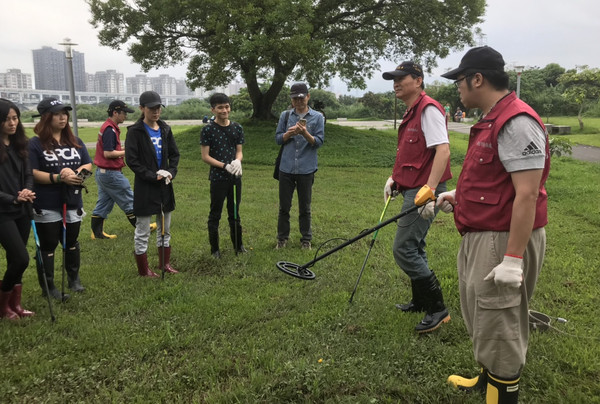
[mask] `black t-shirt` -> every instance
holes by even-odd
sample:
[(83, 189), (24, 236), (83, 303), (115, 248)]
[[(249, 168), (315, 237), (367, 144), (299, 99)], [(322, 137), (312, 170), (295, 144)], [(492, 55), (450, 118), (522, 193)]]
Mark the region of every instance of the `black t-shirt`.
[[(236, 153), (237, 145), (244, 144), (244, 134), (242, 126), (238, 123), (232, 122), (226, 127), (221, 126), (214, 122), (204, 126), (201, 133), (201, 145), (210, 147), (209, 155), (217, 160), (228, 164), (235, 159)], [(232, 177), (227, 171), (221, 168), (211, 166), (209, 174), (209, 180), (214, 181), (221, 181), (228, 180)]]
[[(74, 171), (82, 165), (92, 163), (87, 150), (82, 140), (77, 137), (77, 141), (81, 148), (77, 148), (65, 145), (56, 147), (50, 151), (43, 150), (39, 137), (35, 136), (29, 140), (29, 158), (32, 171), (37, 170), (55, 174), (59, 174), (63, 168), (67, 167), (73, 169)], [(56, 210), (60, 211), (65, 200), (69, 209), (82, 208), (81, 187), (68, 186), (64, 183), (46, 184), (40, 184), (34, 183), (34, 190), (36, 197), (34, 204), (34, 208), (39, 209)]]

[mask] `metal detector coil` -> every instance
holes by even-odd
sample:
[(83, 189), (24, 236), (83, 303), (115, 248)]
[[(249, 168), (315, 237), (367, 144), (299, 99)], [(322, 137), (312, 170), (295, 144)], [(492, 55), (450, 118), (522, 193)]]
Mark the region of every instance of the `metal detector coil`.
[(303, 265), (300, 265), (285, 261), (279, 261), (276, 265), (277, 269), (289, 275), (302, 279), (311, 280), (315, 278), (315, 274), (311, 271), (307, 269), (313, 266), (318, 261), (361, 239), (383, 227), (393, 222), (395, 222), (400, 218), (408, 214), (413, 212), (420, 207), (416, 205), (385, 221), (380, 223), (376, 226), (362, 232), (357, 236), (320, 255), (311, 261)]
[(312, 280), (315, 278), (315, 274), (313, 272), (306, 268), (297, 264), (285, 261), (280, 261), (275, 264), (278, 269), (287, 274), (298, 278), (308, 280)]

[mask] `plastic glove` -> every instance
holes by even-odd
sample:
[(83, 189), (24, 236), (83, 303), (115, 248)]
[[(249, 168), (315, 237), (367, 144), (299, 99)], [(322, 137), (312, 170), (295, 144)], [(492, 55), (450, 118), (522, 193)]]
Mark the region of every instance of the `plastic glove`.
[(241, 177), (242, 175), (242, 168), (241, 161), (237, 159), (236, 159), (232, 161), (231, 164), (235, 169), (235, 171), (234, 175), (237, 177)]
[(393, 197), (390, 199), (394, 200), (396, 195), (397, 195), (397, 191), (395, 189), (395, 185), (394, 181), (391, 176), (390, 176), (386, 182), (385, 186), (384, 187), (384, 203), (385, 201), (386, 203), (389, 196)]
[(435, 203), (431, 201), (420, 207), (418, 210), (419, 213), (423, 219), (430, 219), (434, 217), (435, 215), (435, 209), (434, 211)]
[(233, 175), (235, 175), (236, 170), (235, 169), (232, 165), (233, 164), (226, 164), (225, 169), (227, 172)]
[(507, 286), (517, 288), (521, 286), (523, 277), (522, 264), (523, 259), (520, 257), (505, 255), (503, 261), (492, 270), (484, 279), (486, 281), (493, 278), (496, 286)]
[(454, 209), (455, 201), (456, 189), (449, 191), (440, 193), (437, 198), (436, 205), (439, 209), (445, 213), (451, 213)]
[(165, 180), (165, 184), (168, 185), (171, 181), (172, 175), (169, 171), (161, 169), (156, 172), (157, 175), (162, 176)]

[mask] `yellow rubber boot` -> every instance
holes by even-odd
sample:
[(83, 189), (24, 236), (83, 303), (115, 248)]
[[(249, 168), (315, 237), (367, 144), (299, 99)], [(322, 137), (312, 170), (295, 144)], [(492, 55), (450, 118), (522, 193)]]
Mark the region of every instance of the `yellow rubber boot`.
[(99, 216), (91, 216), (91, 231), (92, 229), (91, 238), (92, 240), (99, 239), (114, 239), (118, 237), (115, 235), (108, 234), (103, 231), (103, 225), (104, 219)]
[(519, 388), (519, 384), (520, 378), (518, 374), (515, 378), (505, 379), (495, 376), (488, 372), (488, 378), (486, 396), (486, 404), (518, 404)]
[(486, 391), (487, 383), (487, 372), (482, 367), (478, 376), (469, 379), (458, 375), (452, 375), (447, 378), (447, 383), (451, 385), (455, 388), (459, 390), (467, 391), (468, 392), (475, 391), (483, 393)]

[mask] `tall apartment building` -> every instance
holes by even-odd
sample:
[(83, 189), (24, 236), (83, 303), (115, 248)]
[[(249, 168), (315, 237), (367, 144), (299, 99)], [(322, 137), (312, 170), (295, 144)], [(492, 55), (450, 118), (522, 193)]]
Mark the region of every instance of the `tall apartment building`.
[(157, 77), (153, 77), (151, 78), (153, 90), (160, 94), (160, 95), (167, 96), (177, 95), (177, 80), (167, 74), (162, 74)]
[(151, 78), (148, 77), (144, 74), (139, 74), (134, 77), (126, 77), (126, 92), (130, 94), (140, 94), (144, 92), (153, 90), (152, 82)]
[(6, 73), (0, 73), (0, 87), (11, 89), (32, 89), (32, 75), (28, 73), (22, 73), (20, 69), (8, 69)]
[(108, 70), (96, 72), (94, 79), (94, 92), (99, 92), (115, 94), (117, 93), (121, 94), (125, 93), (125, 81), (123, 73), (119, 73), (115, 70)]
[[(69, 90), (69, 85), (67, 80), (68, 68), (64, 52), (44, 45), (41, 49), (33, 50), (35, 88), (37, 89), (66, 91)], [(73, 72), (75, 91), (86, 91), (86, 83), (84, 54), (73, 50)]]

